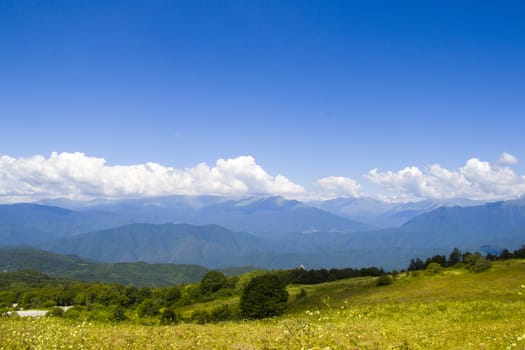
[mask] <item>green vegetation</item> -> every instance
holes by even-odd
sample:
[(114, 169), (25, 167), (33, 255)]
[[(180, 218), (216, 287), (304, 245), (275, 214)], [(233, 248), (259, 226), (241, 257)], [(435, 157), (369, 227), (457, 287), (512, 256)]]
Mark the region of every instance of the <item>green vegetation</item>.
[(130, 263), (104, 263), (72, 256), (62, 255), (27, 247), (1, 247), (0, 252), (0, 271), (33, 270), (42, 272), (50, 276), (59, 276), (81, 281), (87, 281), (125, 284), (137, 287), (156, 286), (167, 286), (177, 284), (190, 283), (199, 281), (206, 272), (206, 268), (195, 265), (157, 264), (150, 264), (142, 262)]
[[(174, 313), (167, 312), (165, 306), (160, 307), (161, 313), (154, 317), (141, 319), (136, 316), (136, 306), (126, 309), (127, 321), (109, 323), (93, 319), (66, 317), (73, 310), (81, 314), (89, 310), (98, 310), (101, 320), (112, 308), (93, 304), (69, 309), (63, 317), (27, 318), (0, 318), (0, 349), (45, 349), (49, 348), (106, 349), (301, 349), (449, 349), (523, 349), (525, 345), (525, 326), (523, 322), (525, 311), (525, 298), (519, 293), (525, 290), (521, 286), (525, 281), (525, 260), (493, 261), (492, 268), (476, 274), (463, 267), (447, 267), (437, 274), (422, 273), (418, 271), (399, 274), (391, 285), (376, 287), (378, 277), (360, 277), (318, 284), (289, 285), (287, 290), (290, 295), (284, 315), (263, 320), (245, 321), (230, 316), (238, 312), (239, 294), (202, 296), (198, 284), (181, 287), (181, 298), (170, 308)], [(165, 301), (167, 288), (136, 290), (134, 296), (158, 299), (161, 306)], [(213, 315), (220, 315), (219, 311), (230, 312), (229, 321), (210, 323)], [(184, 304), (189, 292), (195, 299), (191, 304)]]
[(243, 293), (240, 300), (240, 307), (242, 316), (248, 319), (257, 319), (282, 315), (286, 309), (288, 298), (288, 293), (286, 289), (286, 285), (275, 275), (269, 274), (254, 277), (244, 289)]
[(202, 278), (200, 286), (200, 290), (201, 294), (206, 295), (210, 295), (213, 293), (217, 292), (222, 289), (228, 287), (228, 281), (225, 275), (221, 272), (212, 270), (207, 272)]
[(389, 285), (393, 283), (393, 281), (392, 277), (388, 276), (389, 275), (385, 275), (380, 277), (379, 277), (376, 282), (376, 286), (384, 286)]

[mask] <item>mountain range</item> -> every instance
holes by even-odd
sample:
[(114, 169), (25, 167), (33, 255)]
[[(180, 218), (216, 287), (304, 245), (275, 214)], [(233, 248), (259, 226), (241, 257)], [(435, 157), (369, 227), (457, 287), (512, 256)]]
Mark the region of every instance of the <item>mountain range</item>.
[[(39, 204), (0, 205), (0, 246), (20, 244), (29, 245), (62, 254), (74, 254), (85, 258), (113, 263), (142, 261), (152, 263), (196, 264), (212, 268), (223, 268), (229, 266), (256, 266), (266, 268), (290, 268), (304, 264), (308, 268), (377, 266), (387, 268), (404, 268), (412, 257), (424, 257), (436, 254), (447, 254), (453, 248), (493, 252), (504, 248), (515, 249), (525, 243), (525, 199), (484, 204), (471, 201), (406, 203), (402, 204), (381, 203), (366, 199), (342, 199), (320, 203), (303, 203), (278, 197), (258, 198), (240, 198), (175, 196), (169, 197), (83, 203), (56, 200), (46, 203), (64, 206), (68, 208)], [(367, 223), (362, 223), (354, 219), (358, 216), (364, 217), (368, 209)], [(402, 223), (396, 227), (383, 227), (388, 221)], [(409, 218), (403, 223), (401, 217)]]

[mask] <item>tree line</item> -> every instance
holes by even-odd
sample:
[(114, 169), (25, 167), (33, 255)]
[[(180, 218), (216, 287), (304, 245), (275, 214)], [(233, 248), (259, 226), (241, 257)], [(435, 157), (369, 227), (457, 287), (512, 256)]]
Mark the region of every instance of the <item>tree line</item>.
[[(0, 315), (3, 310), (44, 308), (52, 310), (51, 315), (70, 318), (109, 322), (118, 322), (126, 320), (156, 319), (163, 323), (173, 323), (183, 321), (202, 323), (221, 321), (226, 319), (255, 318), (266, 317), (279, 314), (285, 311), (287, 297), (286, 286), (290, 284), (314, 284), (361, 276), (380, 276), (386, 273), (381, 269), (372, 267), (359, 269), (316, 269), (307, 270), (299, 268), (290, 270), (264, 271), (254, 271), (238, 276), (229, 277), (218, 271), (208, 271), (198, 283), (165, 287), (138, 287), (96, 282), (81, 282), (68, 279), (51, 277), (39, 272), (28, 270), (0, 273)], [(240, 303), (236, 305), (223, 305), (211, 310), (197, 309), (184, 319), (176, 310), (186, 306), (229, 297), (235, 295), (240, 296)], [(65, 312), (58, 306), (74, 306)]]
[(476, 272), (480, 272), (490, 268), (492, 261), (514, 259), (525, 259), (525, 244), (521, 248), (517, 249), (512, 252), (507, 249), (504, 249), (498, 254), (487, 253), (484, 257), (480, 252), (471, 252), (467, 251), (463, 252), (457, 248), (455, 248), (447, 255), (435, 255), (426, 259), (425, 261), (419, 258), (411, 258), (408, 268), (408, 271), (415, 271), (428, 269), (431, 264), (436, 264), (442, 267), (452, 267), (462, 263), (467, 269)]

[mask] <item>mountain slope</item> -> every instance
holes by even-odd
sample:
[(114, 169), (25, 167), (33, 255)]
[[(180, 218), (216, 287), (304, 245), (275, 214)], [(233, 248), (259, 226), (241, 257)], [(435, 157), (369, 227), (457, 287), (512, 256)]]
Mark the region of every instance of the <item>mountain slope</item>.
[(485, 202), (462, 199), (440, 200), (426, 200), (414, 202), (399, 203), (393, 202), (386, 202), (370, 198), (340, 198), (319, 202), (310, 202), (311, 205), (337, 215), (355, 220), (382, 228), (395, 227), (399, 227), (413, 218), (417, 216), (431, 211), (443, 206), (447, 207), (458, 206), (465, 207), (482, 205)]
[(92, 259), (109, 262), (125, 262), (142, 261), (152, 263), (174, 263), (197, 264), (207, 266), (227, 266), (234, 262), (236, 257), (256, 253), (268, 248), (266, 243), (255, 236), (245, 233), (233, 232), (216, 225), (197, 226), (185, 224), (132, 224), (65, 238), (41, 245), (46, 249), (59, 253), (73, 254)]
[(204, 207), (200, 212), (200, 220), (210, 223), (215, 223), (239, 231), (249, 232), (263, 236), (273, 236), (293, 232), (353, 232), (371, 230), (372, 226), (329, 213), (323, 210), (309, 206), (297, 201), (287, 200), (281, 197), (269, 197), (267, 198), (251, 198), (240, 200), (232, 200)]
[[(217, 224), (234, 231), (249, 232), (253, 234), (266, 237), (291, 232), (318, 231), (353, 232), (371, 229), (372, 226), (333, 214), (321, 209), (293, 200), (287, 200), (281, 197), (264, 197), (230, 198), (222, 196), (168, 196), (162, 197), (146, 198), (105, 202), (86, 203), (83, 210), (100, 210), (135, 219), (131, 223), (143, 222), (159, 224), (168, 222), (173, 223), (185, 223), (197, 225)], [(67, 204), (76, 210), (82, 210), (80, 203), (75, 203), (61, 201), (57, 202)]]
[(130, 219), (120, 215), (102, 211), (91, 211), (77, 212), (57, 207), (34, 204), (20, 203), (22, 204), (0, 205), (0, 246), (23, 244), (32, 244), (47, 241), (51, 239), (107, 228), (128, 223)]
[(206, 272), (206, 268), (194, 265), (157, 264), (135, 263), (120, 263), (116, 264), (104, 263), (72, 256), (61, 255), (28, 247), (1, 247), (0, 252), (0, 271), (34, 270), (56, 277), (64, 277), (82, 281), (93, 281), (113, 283), (120, 283), (139, 287), (144, 286), (157, 286), (189, 283), (199, 281)]

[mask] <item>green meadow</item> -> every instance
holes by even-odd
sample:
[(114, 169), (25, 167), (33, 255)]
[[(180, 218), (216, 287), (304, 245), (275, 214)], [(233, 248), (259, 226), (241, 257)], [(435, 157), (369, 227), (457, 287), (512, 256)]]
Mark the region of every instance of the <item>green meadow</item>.
[[(326, 349), (525, 349), (525, 294), (525, 260), (495, 261), (489, 270), (479, 273), (470, 272), (462, 268), (448, 268), (436, 273), (421, 271), (399, 274), (391, 285), (377, 286), (377, 277), (361, 277), (314, 285), (288, 285), (289, 298), (287, 311), (283, 316), (261, 320), (239, 320), (205, 324), (183, 323), (165, 326), (153, 320), (144, 324), (125, 322), (111, 324), (54, 317), (33, 318), (0, 317), (0, 349), (7, 349)], [(177, 310), (183, 316), (192, 314), (195, 310), (212, 309), (225, 304), (236, 308), (239, 296), (225, 296), (211, 301), (188, 305)]]

